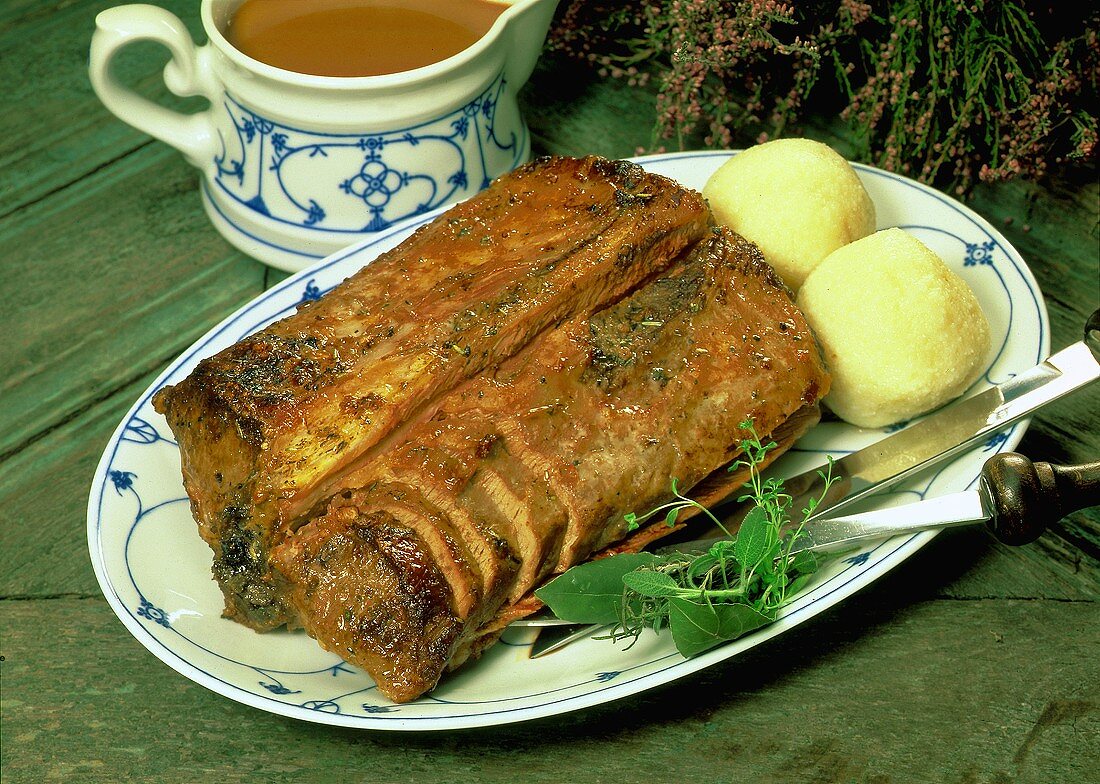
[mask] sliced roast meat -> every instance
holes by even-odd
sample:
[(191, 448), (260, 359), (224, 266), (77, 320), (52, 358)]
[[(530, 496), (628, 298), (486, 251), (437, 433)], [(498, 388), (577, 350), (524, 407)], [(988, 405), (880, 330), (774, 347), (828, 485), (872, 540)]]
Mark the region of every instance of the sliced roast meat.
[(296, 621), (270, 568), (269, 553), (296, 525), (319, 511), (346, 486), (345, 475), (402, 440), (399, 430), (431, 417), (440, 398), (456, 386), (523, 350), (535, 337), (571, 318), (587, 315), (617, 301), (660, 272), (709, 231), (710, 214), (700, 195), (629, 163), (593, 158), (542, 158), (498, 180), (489, 189), (444, 213), (316, 302), (302, 304), (294, 314), (203, 360), (186, 379), (157, 393), (153, 404), (167, 419), (180, 445), (185, 485), (201, 534), (214, 551), (214, 573), (226, 597), (226, 615), (261, 631)]
[[(785, 448), (816, 416), (816, 403), (830, 383), (811, 333), (785, 289), (751, 242), (715, 229), (688, 252), (674, 259), (668, 272), (593, 315), (581, 315), (536, 337), (520, 352), (437, 398), (431, 414), (402, 427), (395, 444), (360, 461), (340, 479), (349, 487), (368, 488), (336, 497), (325, 511), (274, 546), (274, 560), (300, 623), (324, 646), (367, 670), (391, 699), (406, 700), (432, 689), (443, 672), (485, 645), (497, 617), (507, 617), (544, 580), (630, 535), (624, 513), (645, 511), (668, 500), (673, 477), (684, 492), (705, 480), (709, 501), (726, 485), (713, 476), (739, 453), (740, 423), (750, 419), (759, 435), (779, 434)], [(393, 535), (396, 525), (430, 562), (430, 612), (423, 596), (403, 588), (394, 593), (394, 569), (384, 558), (355, 556), (369, 539)], [(329, 609), (349, 596), (346, 583), (328, 577), (332, 559), (354, 572), (355, 598), (351, 623)], [(460, 566), (433, 541), (433, 529), (464, 540), (454, 551), (475, 562)], [(405, 489), (400, 515), (390, 501), (372, 505), (379, 488), (395, 481)], [(426, 618), (448, 634), (427, 646), (407, 626), (424, 627)]]

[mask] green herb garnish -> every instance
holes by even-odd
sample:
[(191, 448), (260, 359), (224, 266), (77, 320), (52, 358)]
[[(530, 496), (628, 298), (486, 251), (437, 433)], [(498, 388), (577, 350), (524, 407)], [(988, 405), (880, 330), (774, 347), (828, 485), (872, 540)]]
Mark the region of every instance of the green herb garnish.
[[(806, 521), (820, 502), (814, 499), (801, 511), (801, 522), (794, 528), (789, 513), (792, 500), (779, 479), (763, 479), (758, 471), (775, 442), (761, 443), (750, 420), (739, 425), (749, 435), (739, 443), (743, 454), (728, 470), (749, 469), (748, 492), (737, 500), (754, 503), (734, 537), (709, 510), (678, 491), (676, 479), (671, 481), (673, 500), (642, 515), (627, 514), (625, 518), (630, 529), (661, 513), (670, 527), (684, 508), (696, 508), (728, 534), (700, 554), (621, 554), (576, 566), (535, 592), (559, 618), (579, 623), (613, 624), (610, 640), (637, 639), (644, 628), (669, 629), (679, 652), (687, 658), (770, 623), (819, 567), (819, 560), (810, 550), (791, 554)], [(827, 491), (832, 482), (831, 461), (826, 472), (821, 473)]]

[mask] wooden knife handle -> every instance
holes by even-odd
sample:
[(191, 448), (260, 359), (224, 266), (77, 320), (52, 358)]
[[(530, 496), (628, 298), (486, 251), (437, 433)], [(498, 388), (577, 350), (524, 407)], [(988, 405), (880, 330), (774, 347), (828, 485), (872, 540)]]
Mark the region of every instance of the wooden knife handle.
[(1096, 357), (1100, 360), (1100, 309), (1096, 309), (1091, 315), (1087, 321), (1084, 331), (1084, 341)]
[(996, 455), (988, 460), (983, 467), (980, 482), (992, 501), (992, 515), (987, 525), (999, 540), (1011, 545), (1026, 544), (1038, 538), (1049, 525), (1077, 510), (1100, 504), (1100, 462), (1071, 466), (1061, 466), (1043, 462), (1033, 462), (1021, 454), (1009, 452)]

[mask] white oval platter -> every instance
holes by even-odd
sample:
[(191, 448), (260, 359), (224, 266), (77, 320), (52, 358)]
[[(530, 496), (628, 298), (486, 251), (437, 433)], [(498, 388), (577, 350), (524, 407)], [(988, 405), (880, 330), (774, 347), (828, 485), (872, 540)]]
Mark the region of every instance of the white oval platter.
[[(830, 564), (772, 625), (687, 661), (676, 652), (668, 635), (646, 634), (628, 651), (606, 640), (585, 640), (538, 659), (530, 659), (531, 630), (512, 630), (479, 660), (446, 677), (434, 692), (410, 704), (394, 705), (379, 694), (369, 676), (322, 649), (304, 633), (276, 632), (262, 635), (221, 617), (223, 599), (211, 576), (211, 552), (198, 536), (182, 485), (178, 448), (164, 420), (154, 412), (149, 399), (159, 387), (182, 380), (199, 361), (293, 310), (304, 300), (315, 298), (399, 242), (442, 210), (392, 227), (289, 278), (224, 320), (170, 365), (128, 412), (109, 441), (93, 480), (88, 507), (88, 533), (91, 559), (103, 592), (125, 627), (151, 652), (186, 677), (222, 695), (263, 710), (308, 721), (378, 730), (440, 730), (511, 723), (568, 712), (622, 698), (685, 676), (732, 657), (824, 611), (904, 561), (934, 536), (929, 533), (890, 539)], [(902, 226), (931, 247), (972, 287), (991, 323), (994, 351), (976, 390), (1005, 380), (1043, 360), (1049, 353), (1049, 325), (1040, 290), (1022, 259), (994, 227), (965, 206), (935, 190), (898, 175), (857, 164), (856, 170), (876, 205), (879, 228)], [(927, 475), (882, 497), (881, 504), (946, 494), (971, 487), (989, 455), (1015, 447), (1027, 424), (1021, 423)], [(888, 430), (863, 430), (840, 422), (826, 422), (811, 430), (776, 468), (789, 475), (882, 439)], [(649, 156), (637, 159), (644, 167), (700, 191), (712, 172), (734, 153), (702, 152)]]

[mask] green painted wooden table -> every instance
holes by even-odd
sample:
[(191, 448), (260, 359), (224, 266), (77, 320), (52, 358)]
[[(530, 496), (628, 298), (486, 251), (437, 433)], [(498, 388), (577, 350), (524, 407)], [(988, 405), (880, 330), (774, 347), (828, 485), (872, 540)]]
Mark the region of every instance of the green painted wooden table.
[[(109, 435), (131, 403), (162, 368), (215, 322), (284, 277), (235, 251), (213, 231), (200, 209), (195, 174), (177, 153), (120, 123), (97, 104), (85, 76), (88, 40), (102, 0), (8, 0), (0, 5), (0, 281), (0, 603), (2, 774), (4, 782), (219, 781), (632, 781), (1025, 782), (1095, 781), (1100, 760), (1100, 512), (1076, 513), (1026, 549), (1001, 546), (979, 529), (946, 533), (878, 583), (805, 625), (722, 665), (657, 690), (607, 706), (511, 727), (416, 735), (344, 730), (272, 716), (208, 692), (155, 659), (123, 629), (99, 591), (86, 551), (85, 509), (92, 472)], [(1014, 184), (979, 189), (970, 205), (1000, 228), (1028, 261), (1046, 296), (1056, 349), (1075, 341), (1086, 316), (1100, 304), (1097, 174), (1093, 171), (1039, 186)], [(522, 95), (538, 152), (626, 156), (648, 140), (651, 99), (546, 57)], [(1100, 458), (1100, 390), (1093, 389), (1037, 415), (1019, 450), (1036, 459), (1083, 462)], [(159, 75), (166, 55), (152, 46), (123, 56), (119, 71), (147, 94), (183, 107), (200, 105), (164, 97)], [(177, 0), (168, 4), (197, 34), (196, 2)], [(845, 150), (844, 140), (813, 126), (808, 132)]]

